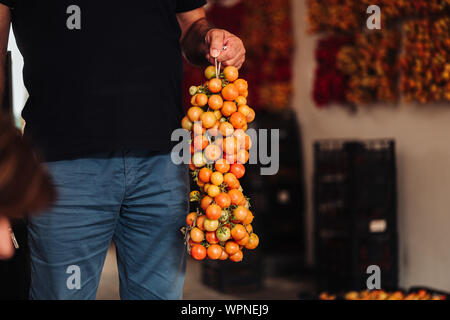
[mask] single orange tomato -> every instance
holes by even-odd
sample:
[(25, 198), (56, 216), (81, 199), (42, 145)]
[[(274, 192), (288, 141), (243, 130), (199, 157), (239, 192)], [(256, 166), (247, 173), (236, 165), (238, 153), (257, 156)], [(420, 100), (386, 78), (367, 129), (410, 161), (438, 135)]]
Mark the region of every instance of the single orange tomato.
[(216, 171), (217, 171), (223, 174), (227, 173), (230, 169), (230, 164), (223, 158), (216, 161), (215, 166)]
[(228, 241), (225, 246), (225, 250), (227, 254), (232, 255), (238, 252), (239, 250), (239, 245), (234, 241)]
[[(234, 188), (232, 187), (239, 183), (239, 182), (235, 175), (232, 173), (226, 173), (224, 176), (224, 183), (229, 187), (231, 187), (231, 189), (236, 189)], [(237, 189), (238, 188), (240, 187), (235, 188)]]
[(222, 209), (219, 205), (215, 204), (211, 204), (207, 209), (206, 212), (206, 216), (211, 220), (217, 220), (220, 218), (222, 213)]
[(216, 231), (207, 231), (205, 237), (207, 242), (211, 244), (217, 244), (219, 243), (219, 239), (217, 238)]
[(250, 112), (249, 113), (246, 117), (247, 123), (249, 123), (253, 122), (256, 116), (254, 109), (250, 108)]
[(207, 250), (207, 254), (210, 259), (215, 260), (219, 259), (221, 256), (223, 251), (222, 247), (216, 244), (212, 244), (214, 245), (209, 246)]
[(192, 106), (194, 107), (189, 108), (187, 112), (187, 115), (188, 117), (191, 122), (199, 121), (201, 115), (202, 115), (204, 111), (200, 108), (196, 106)]
[(247, 123), (246, 117), (241, 112), (237, 111), (231, 115), (229, 120), (235, 129), (242, 129)]
[(230, 255), (229, 259), (234, 262), (241, 262), (243, 259), (243, 252), (240, 250), (238, 250), (235, 254), (231, 255)]
[(202, 94), (197, 94), (196, 99), (196, 104), (200, 107), (201, 107), (205, 106), (208, 102), (208, 98), (206, 94), (200, 93)]
[(229, 256), (223, 248), (222, 253), (222, 254), (220, 258), (218, 259), (224, 261), (228, 259)]
[(250, 235), (247, 233), (242, 239), (237, 242), (240, 246), (244, 246), (247, 245), (248, 241), (249, 243)]
[(213, 112), (209, 111), (206, 111), (208, 112), (204, 112), (200, 117), (200, 120), (202, 124), (203, 127), (207, 129), (212, 128), (216, 123), (218, 119), (216, 117)]
[(223, 157), (224, 158), (228, 161), (227, 162), (231, 164), (236, 163), (237, 157), (237, 155), (235, 154), (228, 154), (224, 152)]
[(250, 210), (246, 209), (248, 210), (248, 214), (246, 218), (243, 222), (243, 224), (248, 225), (250, 225), (253, 221), (254, 217), (253, 213)]
[(214, 200), (215, 201), (217, 205), (219, 205), (222, 209), (225, 208), (229, 207), (231, 204), (231, 200), (230, 196), (226, 193), (221, 193), (215, 197)]
[(243, 149), (242, 149), (238, 151), (237, 156), (237, 161), (239, 164), (243, 164), (247, 163), (249, 158), (249, 154), (247, 150)]
[(226, 137), (232, 135), (234, 131), (234, 128), (232, 124), (228, 122), (222, 122), (219, 126), (220, 133), (221, 133), (223, 137)]
[(246, 98), (242, 96), (238, 96), (235, 101), (236, 101), (237, 105), (239, 106), (243, 105), (247, 105), (247, 100)]
[(244, 115), (247, 119), (247, 117), (250, 113), (251, 111), (249, 110), (251, 110), (249, 106), (247, 105), (242, 105), (238, 107), (238, 112), (242, 113)]
[(196, 151), (202, 150), (207, 147), (209, 143), (208, 139), (204, 136), (203, 135), (199, 135), (195, 137), (193, 141), (194, 149)]
[(253, 228), (251, 224), (247, 224), (246, 226), (245, 224), (245, 227), (249, 235), (253, 233)]
[(209, 80), (215, 77), (216, 77), (216, 70), (215, 66), (211, 66), (213, 65), (209, 66), (205, 69), (204, 73), (205, 77)]
[(229, 101), (233, 101), (239, 96), (239, 92), (235, 85), (233, 84), (229, 84), (223, 88), (222, 91), (222, 95), (225, 100)]
[(245, 228), (242, 224), (237, 224), (232, 228), (231, 232), (231, 236), (232, 236), (234, 240), (238, 241), (243, 239), (248, 234)]
[(256, 248), (259, 244), (259, 237), (254, 233), (252, 233), (248, 242), (245, 246), (247, 249), (252, 250)]
[(197, 244), (191, 248), (191, 252), (190, 253), (193, 258), (197, 260), (202, 260), (206, 258), (207, 252), (206, 248), (203, 245)]
[(208, 87), (209, 91), (213, 93), (219, 93), (222, 89), (222, 80), (218, 78), (214, 78), (209, 80)]
[(238, 79), (233, 82), (233, 83), (236, 87), (239, 93), (240, 94), (242, 95), (244, 93), (248, 90), (248, 82), (246, 80), (242, 79)]
[(202, 231), (206, 230), (204, 228), (204, 221), (206, 217), (205, 215), (202, 215), (197, 217), (197, 228), (201, 230)]
[(232, 204), (235, 205), (239, 205), (244, 198), (245, 200), (245, 198), (243, 194), (240, 190), (236, 189), (232, 189), (228, 191), (228, 194), (230, 198)]
[(201, 181), (206, 183), (210, 182), (211, 176), (213, 173), (211, 169), (205, 167), (201, 169), (200, 169), (198, 177)]
[(214, 94), (215, 95), (211, 95), (208, 101), (208, 104), (211, 109), (216, 110), (220, 110), (222, 107), (224, 103), (222, 98), (220, 95)]
[(233, 82), (238, 79), (239, 75), (239, 72), (237, 68), (233, 66), (228, 66), (226, 67), (225, 67), (223, 72), (224, 72), (225, 79), (229, 81), (229, 82)]
[(231, 164), (230, 172), (232, 173), (239, 179), (243, 177), (245, 173), (245, 169), (244, 165), (240, 164), (241, 163)]
[(223, 139), (223, 151), (228, 154), (233, 154), (237, 153), (238, 149), (238, 145), (236, 137), (232, 136), (230, 136)]
[(248, 215), (249, 210), (246, 208), (242, 206), (238, 206), (238, 207), (234, 209), (233, 214), (235, 220), (240, 222), (244, 222), (246, 219)]
[(207, 192), (209, 196), (211, 196), (213, 198), (217, 196), (221, 191), (219, 187), (215, 185), (210, 185), (208, 188)]
[(230, 101), (226, 101), (222, 103), (224, 104), (223, 105), (221, 111), (224, 116), (227, 117), (231, 116), (233, 113), (237, 111), (237, 107), (235, 102)]
[(224, 178), (222, 173), (217, 171), (213, 173), (212, 173), (210, 181), (211, 181), (211, 183), (217, 186), (220, 186), (223, 182)]
[(194, 227), (190, 232), (190, 237), (194, 242), (199, 243), (203, 241), (204, 239), (204, 232), (198, 228), (196, 227)]
[(207, 160), (208, 160), (213, 162), (221, 158), (222, 153), (222, 150), (219, 145), (211, 144), (205, 148), (204, 154)]
[(196, 218), (196, 213), (194, 212), (192, 212), (188, 214), (186, 218), (186, 224), (189, 226), (193, 226)]
[(211, 196), (205, 195), (201, 200), (200, 205), (203, 210), (206, 211), (206, 210), (211, 203), (213, 202), (213, 198), (209, 197)]

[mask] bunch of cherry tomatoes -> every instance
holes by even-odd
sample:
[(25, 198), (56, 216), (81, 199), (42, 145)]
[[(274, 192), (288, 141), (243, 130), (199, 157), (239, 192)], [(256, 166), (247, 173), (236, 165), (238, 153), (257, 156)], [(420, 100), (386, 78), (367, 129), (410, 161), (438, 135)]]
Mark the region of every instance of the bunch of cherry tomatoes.
[(244, 164), (248, 162), (250, 149), (252, 142), (250, 136), (246, 134), (248, 124), (255, 119), (255, 111), (247, 105), (248, 87), (247, 81), (240, 79), (238, 69), (232, 66), (226, 66), (222, 72), (214, 66), (210, 66), (205, 69), (206, 82), (200, 86), (190, 87), (191, 105), (181, 123), (183, 128), (191, 132), (191, 160), (190, 167), (192, 177), (198, 188), (190, 193), (190, 201), (196, 205), (196, 211), (189, 213), (186, 219), (187, 226), (184, 230), (188, 252), (195, 260), (202, 260), (207, 257), (213, 260), (230, 260), (236, 262), (242, 261), (244, 248), (251, 250), (256, 248), (259, 243), (259, 238), (253, 231), (252, 222), (254, 217), (250, 209), (249, 199), (245, 197), (239, 179), (243, 177), (245, 173)]

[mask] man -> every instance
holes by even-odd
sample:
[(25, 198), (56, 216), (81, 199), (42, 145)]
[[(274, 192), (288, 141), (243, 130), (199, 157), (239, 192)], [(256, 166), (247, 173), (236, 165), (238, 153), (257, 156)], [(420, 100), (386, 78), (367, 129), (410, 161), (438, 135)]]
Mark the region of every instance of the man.
[(184, 223), (187, 208), (188, 176), (186, 166), (175, 166), (170, 159), (170, 136), (182, 118), (181, 95), (181, 48), (189, 61), (196, 64), (213, 63), (215, 57), (225, 65), (241, 66), (245, 59), (245, 50), (241, 40), (224, 30), (212, 28), (205, 19), (204, 0), (132, 0), (128, 1), (98, 0), (0, 0), (0, 23), (1, 53), (5, 52), (10, 16), (18, 46), (24, 58), (24, 81), (30, 95), (22, 114), (26, 122), (25, 133), (31, 137), (44, 156), (60, 196), (52, 209), (31, 220), (29, 228), (32, 276), (30, 299), (94, 299), (110, 240), (116, 243), (120, 278), (120, 294), (122, 299), (181, 299), (185, 270), (185, 249), (179, 229)]

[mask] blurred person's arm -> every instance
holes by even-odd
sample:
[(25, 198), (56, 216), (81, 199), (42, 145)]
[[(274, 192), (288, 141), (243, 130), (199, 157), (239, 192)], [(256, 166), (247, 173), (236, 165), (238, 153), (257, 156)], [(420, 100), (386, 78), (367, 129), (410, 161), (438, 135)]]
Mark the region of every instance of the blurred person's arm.
[[(0, 112), (2, 108), (3, 97), (5, 88), (5, 64), (8, 40), (10, 25), (10, 9), (4, 5), (0, 4)], [(10, 225), (8, 218), (3, 216), (0, 211), (0, 259), (5, 259), (9, 258), (13, 255), (14, 251), (12, 240), (11, 238)]]
[(10, 10), (7, 6), (0, 4), (0, 108), (3, 101), (3, 97), (5, 88), (5, 65), (8, 41), (10, 25)]
[[(221, 29), (215, 28), (207, 21), (204, 8), (201, 8), (190, 11), (177, 14), (177, 18), (182, 31), (181, 44), (184, 54), (188, 61), (196, 65), (204, 65), (208, 62), (214, 64), (215, 58), (225, 66), (231, 65), (240, 68), (245, 60), (245, 50), (243, 42), (236, 36), (225, 30)], [(225, 45), (227, 49), (223, 50)]]

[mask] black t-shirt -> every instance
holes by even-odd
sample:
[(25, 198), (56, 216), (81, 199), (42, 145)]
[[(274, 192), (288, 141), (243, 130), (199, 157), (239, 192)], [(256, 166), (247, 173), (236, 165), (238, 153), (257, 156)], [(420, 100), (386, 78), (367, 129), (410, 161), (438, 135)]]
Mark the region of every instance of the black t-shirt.
[(181, 94), (182, 65), (179, 41), (181, 33), (175, 13), (193, 10), (204, 5), (206, 0), (0, 0), (0, 2), (11, 7), (13, 29), (18, 46), (24, 58), (24, 83), (30, 95), (22, 114), (26, 122), (26, 131), (42, 152), (47, 161), (65, 159), (124, 148), (141, 148), (156, 151), (169, 151), (171, 144), (170, 139), (172, 131), (178, 127), (182, 116)]

